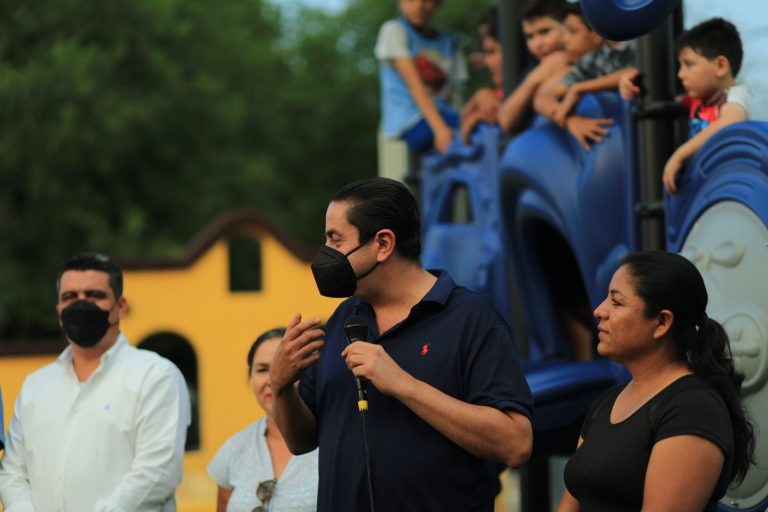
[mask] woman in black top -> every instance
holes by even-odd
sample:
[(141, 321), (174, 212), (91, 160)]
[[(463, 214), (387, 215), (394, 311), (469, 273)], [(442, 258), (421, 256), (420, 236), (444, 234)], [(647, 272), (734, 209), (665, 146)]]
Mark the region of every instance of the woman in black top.
[(731, 482), (741, 480), (752, 462), (755, 442), (753, 427), (740, 401), (739, 393), (742, 377), (735, 374), (727, 336), (720, 324), (706, 316), (707, 294), (703, 279), (694, 265), (677, 253), (647, 252), (628, 256), (613, 276), (607, 297), (594, 312), (598, 319), (599, 353), (625, 366), (633, 376), (629, 384), (609, 390), (594, 403), (583, 425), (577, 449), (565, 468), (566, 489), (557, 512), (588, 511), (713, 511)]

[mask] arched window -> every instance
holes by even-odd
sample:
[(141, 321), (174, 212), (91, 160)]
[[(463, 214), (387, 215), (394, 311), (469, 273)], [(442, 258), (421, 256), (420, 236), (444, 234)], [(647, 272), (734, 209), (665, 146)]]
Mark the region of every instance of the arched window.
[(200, 446), (199, 397), (198, 386), (198, 371), (197, 358), (193, 347), (183, 336), (170, 332), (160, 332), (149, 336), (139, 343), (138, 348), (153, 351), (173, 362), (179, 369), (185, 379), (189, 392), (191, 408), (191, 422), (187, 431), (185, 451), (199, 450)]
[(234, 292), (243, 291), (260, 291), (262, 288), (262, 254), (260, 241), (252, 236), (244, 235), (235, 235), (229, 238), (229, 284), (230, 290)]

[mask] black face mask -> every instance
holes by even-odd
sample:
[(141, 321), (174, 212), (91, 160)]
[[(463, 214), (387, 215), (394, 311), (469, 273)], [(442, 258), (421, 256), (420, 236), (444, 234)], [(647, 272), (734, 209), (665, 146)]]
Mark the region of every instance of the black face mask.
[(311, 265), (312, 272), (320, 294), (327, 297), (338, 298), (350, 297), (355, 294), (357, 281), (369, 275), (377, 266), (377, 262), (366, 272), (359, 276), (355, 274), (354, 270), (347, 257), (368, 243), (366, 242), (359, 245), (348, 253), (346, 255), (328, 246), (321, 246)]
[(68, 339), (80, 346), (85, 348), (94, 346), (103, 338), (110, 326), (109, 319), (109, 311), (103, 310), (93, 303), (86, 300), (79, 300), (64, 308), (61, 312), (60, 318), (64, 332)]

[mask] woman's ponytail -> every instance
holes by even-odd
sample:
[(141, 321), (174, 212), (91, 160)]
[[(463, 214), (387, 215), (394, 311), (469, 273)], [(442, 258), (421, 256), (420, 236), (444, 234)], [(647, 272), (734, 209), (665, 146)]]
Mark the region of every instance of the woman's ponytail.
[(729, 340), (726, 332), (720, 323), (709, 318), (704, 314), (697, 327), (696, 339), (688, 349), (686, 356), (691, 370), (710, 384), (721, 396), (730, 414), (734, 436), (734, 455), (731, 475), (735, 483), (740, 483), (744, 478), (750, 466), (754, 461), (755, 439), (755, 428), (746, 410), (741, 402), (740, 392), (743, 376), (736, 372), (731, 353)]

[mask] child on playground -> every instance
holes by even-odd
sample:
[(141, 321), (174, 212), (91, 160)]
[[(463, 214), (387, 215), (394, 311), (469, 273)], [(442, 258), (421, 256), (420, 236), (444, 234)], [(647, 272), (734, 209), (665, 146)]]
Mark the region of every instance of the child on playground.
[[(677, 38), (676, 45), (680, 67), (678, 74), (686, 93), (676, 100), (689, 111), (689, 140), (680, 146), (666, 162), (663, 173), (663, 184), (670, 195), (677, 192), (676, 178), (684, 165), (714, 133), (726, 126), (749, 118), (751, 98), (746, 87), (735, 83), (735, 78), (740, 70), (743, 54), (740, 36), (735, 26), (722, 18), (714, 18), (699, 24)], [(620, 83), (620, 93), (624, 99), (631, 100), (641, 92), (634, 82), (640, 73), (634, 69), (623, 74)]]
[(564, 28), (562, 24), (567, 8), (566, 0), (529, 0), (522, 9), (522, 28), (528, 50), (536, 61), (521, 73), (521, 79), (511, 95), (504, 100), (501, 85), (501, 46), (498, 34), (497, 8), (492, 6), (478, 27), (485, 55), (485, 65), (490, 69), (495, 89), (486, 88), (478, 90), (462, 111), (462, 134), (465, 141), (478, 121), (498, 123), (506, 133), (512, 133), (520, 131), (528, 126), (532, 118), (532, 99), (539, 86), (550, 77), (569, 66), (568, 56), (563, 50), (563, 38)]
[(460, 125), (462, 140), (466, 143), (476, 125), (481, 122), (492, 124), (498, 124), (498, 112), (503, 98), (502, 79), (502, 52), (498, 29), (498, 10), (496, 6), (491, 6), (482, 17), (477, 28), (482, 48), (482, 66), (489, 71), (493, 87), (485, 87), (478, 89), (465, 105), (460, 116)]
[(388, 137), (403, 139), (411, 151), (424, 152), (434, 146), (438, 151), (443, 152), (449, 147), (459, 123), (458, 113), (449, 106), (449, 99), (467, 78), (466, 63), (457, 38), (451, 34), (439, 31), (431, 25), (432, 17), (442, 0), (399, 0), (400, 18), (385, 22), (380, 29), (374, 52), (380, 64), (381, 102), (384, 135)]
[(576, 62), (564, 76), (554, 77), (541, 86), (534, 100), (534, 109), (569, 131), (586, 150), (590, 150), (590, 142), (600, 142), (608, 132), (605, 126), (612, 124), (612, 119), (593, 119), (573, 114), (572, 111), (583, 94), (618, 88), (621, 76), (635, 64), (636, 51), (634, 42), (621, 42), (607, 41), (590, 27), (581, 10), (579, 4), (571, 4), (565, 19), (566, 34), (565, 41), (566, 50)]

